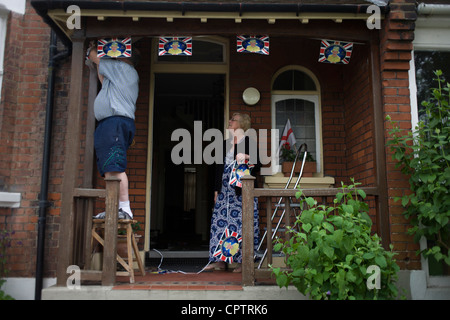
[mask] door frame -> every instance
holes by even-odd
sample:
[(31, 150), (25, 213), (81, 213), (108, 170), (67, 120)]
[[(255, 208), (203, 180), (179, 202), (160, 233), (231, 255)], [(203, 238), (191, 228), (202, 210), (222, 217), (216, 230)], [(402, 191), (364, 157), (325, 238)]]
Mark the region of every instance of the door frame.
[(158, 62), (158, 38), (153, 38), (151, 46), (150, 86), (149, 91), (149, 108), (147, 162), (146, 187), (145, 222), (145, 238), (144, 251), (147, 252), (151, 251), (150, 244), (151, 212), (152, 194), (152, 177), (153, 155), (153, 134), (154, 112), (155, 84), (155, 74), (160, 73), (180, 73), (203, 74), (223, 74), (225, 78), (224, 115), (224, 128), (226, 128), (229, 114), (229, 39), (218, 36), (207, 36), (203, 37), (192, 37), (195, 39), (207, 41), (223, 45), (224, 51), (224, 61), (220, 63), (203, 63), (199, 62), (191, 63), (178, 63)]

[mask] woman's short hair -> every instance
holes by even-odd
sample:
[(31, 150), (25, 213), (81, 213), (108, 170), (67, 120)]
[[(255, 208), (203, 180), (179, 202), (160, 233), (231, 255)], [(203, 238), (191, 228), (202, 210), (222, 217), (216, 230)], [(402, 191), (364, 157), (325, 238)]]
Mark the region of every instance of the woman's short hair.
[(234, 113), (233, 116), (234, 117), (235, 115), (239, 115), (239, 119), (240, 129), (241, 127), (244, 131), (244, 132), (251, 128), (251, 119), (249, 115), (248, 114)]

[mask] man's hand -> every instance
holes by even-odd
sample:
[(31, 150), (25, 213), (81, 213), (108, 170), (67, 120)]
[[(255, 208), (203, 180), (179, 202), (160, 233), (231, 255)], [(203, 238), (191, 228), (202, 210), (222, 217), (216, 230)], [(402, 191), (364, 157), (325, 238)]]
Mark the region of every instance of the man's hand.
[(100, 59), (97, 55), (96, 45), (92, 42), (90, 43), (89, 52), (89, 60), (90, 60), (94, 63), (98, 65), (100, 61)]
[(100, 59), (97, 55), (97, 53), (95, 41), (91, 41), (89, 46), (87, 50), (86, 59), (85, 63), (92, 71), (96, 69), (100, 82), (103, 83), (104, 76), (102, 75), (98, 72), (98, 68), (100, 61)]

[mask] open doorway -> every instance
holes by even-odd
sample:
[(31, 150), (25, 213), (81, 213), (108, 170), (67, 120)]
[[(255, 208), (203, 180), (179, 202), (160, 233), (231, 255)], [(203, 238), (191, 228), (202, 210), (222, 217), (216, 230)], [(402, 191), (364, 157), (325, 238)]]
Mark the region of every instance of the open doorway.
[(223, 130), (224, 116), (224, 105), (225, 75), (219, 74), (192, 74), (156, 73), (155, 78), (153, 139), (152, 180), (150, 240), (150, 247), (158, 250), (181, 251), (208, 251), (210, 223), (213, 205), (214, 165), (200, 164), (184, 164), (176, 165), (172, 162), (171, 155), (172, 148), (180, 142), (171, 140), (172, 131), (180, 128), (187, 129), (194, 136), (194, 121), (202, 121), (202, 131), (212, 128)]

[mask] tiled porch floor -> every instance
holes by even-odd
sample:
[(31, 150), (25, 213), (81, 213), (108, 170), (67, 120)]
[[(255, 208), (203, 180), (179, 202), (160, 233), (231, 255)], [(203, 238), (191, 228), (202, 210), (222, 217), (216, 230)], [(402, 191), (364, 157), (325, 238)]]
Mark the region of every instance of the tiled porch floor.
[[(146, 275), (142, 276), (137, 272), (134, 284), (129, 284), (129, 277), (117, 277), (117, 283), (113, 290), (242, 290), (242, 273), (234, 273), (231, 271), (223, 271), (203, 272), (198, 274), (192, 273), (185, 274), (179, 273), (164, 273), (162, 274), (154, 273), (150, 270), (146, 271)], [(256, 285), (276, 285), (274, 280), (270, 279), (256, 280)]]

